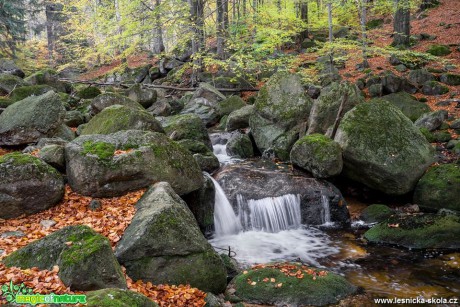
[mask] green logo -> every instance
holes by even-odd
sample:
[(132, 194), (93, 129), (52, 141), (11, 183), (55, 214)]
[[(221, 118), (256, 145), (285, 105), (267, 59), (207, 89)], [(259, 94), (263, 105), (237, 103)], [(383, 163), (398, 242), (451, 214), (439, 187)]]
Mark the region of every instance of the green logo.
[(26, 287), (23, 282), (21, 285), (14, 285), (12, 281), (8, 284), (10, 285), (6, 284), (1, 287), (2, 294), (1, 292), (2, 297), (6, 299), (8, 303), (25, 304), (35, 305), (38, 304), (75, 304), (79, 303), (86, 304), (86, 295), (71, 295), (67, 294), (59, 295), (53, 293), (45, 295), (38, 294), (34, 294), (32, 289)]

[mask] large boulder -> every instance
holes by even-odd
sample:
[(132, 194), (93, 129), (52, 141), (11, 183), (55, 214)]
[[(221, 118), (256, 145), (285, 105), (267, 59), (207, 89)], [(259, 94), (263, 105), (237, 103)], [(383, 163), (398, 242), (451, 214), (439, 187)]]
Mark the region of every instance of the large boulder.
[(247, 134), (243, 134), (238, 132), (232, 134), (227, 143), (226, 150), (228, 155), (232, 156), (236, 156), (240, 158), (250, 158), (254, 156), (253, 144), (250, 138)]
[(390, 103), (402, 111), (402, 113), (414, 122), (424, 113), (430, 112), (430, 108), (427, 104), (420, 102), (411, 95), (405, 92), (399, 92), (391, 94), (378, 98), (373, 101), (386, 101)]
[(102, 290), (91, 291), (86, 293), (87, 301), (85, 306), (90, 307), (158, 307), (158, 304), (157, 304), (145, 296), (139, 293), (133, 291), (122, 289), (112, 288), (100, 289)]
[(218, 181), (236, 212), (239, 210), (239, 201), (241, 206), (241, 200), (258, 200), (266, 198), (285, 196), (289, 194), (296, 195), (300, 195), (301, 224), (318, 225), (323, 224), (321, 213), (324, 209), (324, 201), (327, 200), (330, 210), (331, 221), (343, 226), (349, 225), (350, 219), (346, 203), (340, 192), (335, 186), (328, 182), (301, 175), (295, 175), (285, 170), (279, 168), (270, 162), (266, 161), (260, 161), (261, 165), (257, 164), (253, 165), (246, 163), (237, 163), (224, 166), (215, 176), (216, 180)]
[(397, 245), (412, 249), (451, 249), (458, 250), (460, 247), (460, 242), (458, 239), (460, 235), (460, 217), (455, 215), (418, 214), (420, 215), (394, 215), (383, 222), (376, 225), (366, 232), (363, 236), (370, 242), (375, 243)]
[(442, 74), (440, 77), (440, 81), (448, 85), (455, 86), (456, 86), (460, 85), (460, 76), (459, 74), (445, 73), (447, 74)]
[[(329, 131), (329, 135), (332, 131), (332, 127), (338, 118), (342, 116), (356, 105), (365, 101), (360, 90), (358, 89), (356, 85), (346, 82), (338, 83), (334, 82), (323, 90), (318, 98), (313, 104), (310, 114), (307, 134), (319, 133), (323, 134)], [(341, 113), (338, 117), (339, 110)]]
[(199, 87), (194, 93), (190, 100), (185, 104), (184, 108), (181, 112), (181, 114), (187, 114), (191, 113), (195, 114), (200, 117), (200, 118), (207, 127), (217, 124), (221, 116), (219, 113), (219, 103), (227, 98), (215, 88), (211, 85), (207, 83), (200, 83)]
[(157, 98), (157, 92), (153, 89), (144, 89), (140, 84), (136, 84), (129, 88), (126, 93), (129, 98), (130, 99), (136, 102), (137, 102), (145, 108), (149, 108), (151, 106), (156, 102)]
[(254, 113), (254, 105), (248, 105), (232, 112), (228, 115), (226, 126), (226, 131), (232, 131), (237, 129), (241, 129), (249, 127), (249, 120), (250, 116)]
[(417, 69), (410, 71), (408, 77), (409, 81), (419, 87), (423, 86), (424, 83), (428, 81), (434, 81), (435, 79), (434, 75), (430, 73), (427, 69), (423, 68), (424, 69)]
[(247, 105), (246, 104), (239, 96), (231, 96), (217, 103), (217, 110), (219, 115), (222, 116), (228, 115), (234, 111), (238, 110)]
[(127, 285), (120, 266), (113, 253), (109, 240), (85, 225), (80, 225), (76, 226), (69, 226), (55, 232), (39, 240), (33, 242), (7, 256), (2, 263), (9, 267), (13, 266), (25, 269), (35, 267), (44, 270), (52, 270), (56, 264), (59, 268), (58, 275), (65, 285), (69, 287), (73, 290), (85, 291), (109, 288), (121, 288), (125, 289)]
[(45, 210), (59, 202), (62, 198), (64, 194), (64, 181), (62, 177), (54, 168), (37, 158), (27, 154), (15, 153), (11, 153), (0, 157), (0, 218), (4, 219), (17, 217), (23, 214), (30, 214), (39, 212)]
[(176, 142), (185, 148), (186, 148), (190, 151), (195, 159), (202, 170), (206, 172), (211, 173), (220, 167), (220, 164), (218, 159), (214, 154), (209, 147), (200, 142), (194, 140), (184, 139)]
[(343, 173), (349, 178), (362, 183), (372, 188), (388, 194), (400, 195), (412, 191), (421, 176), (433, 161), (433, 149), (424, 136), (401, 111), (388, 102), (372, 102), (360, 104), (346, 114), (338, 128), (335, 141), (339, 143), (343, 150), (344, 168)]
[(328, 137), (320, 134), (312, 134), (299, 139), (294, 145), (290, 154), (292, 163), (297, 166), (306, 170), (313, 174), (314, 177), (319, 178), (326, 178), (338, 175), (341, 173), (343, 165), (342, 156), (342, 151), (339, 145)]
[(205, 126), (197, 115), (193, 114), (182, 114), (168, 117), (161, 119), (161, 123), (166, 133), (171, 139), (176, 140), (181, 140), (186, 139), (198, 141), (203, 143), (211, 149), (212, 149), (212, 144)]
[(45, 69), (32, 74), (23, 80), (31, 85), (48, 85), (56, 89), (56, 91), (66, 93), (70, 93), (72, 88), (70, 84), (60, 81), (57, 72), (51, 69)]
[(0, 73), (3, 73), (17, 76), (21, 78), (23, 78), (25, 77), (25, 73), (15, 64), (13, 60), (8, 59), (4, 58), (0, 58)]
[(4, 112), (0, 114), (0, 145), (18, 145), (31, 143), (35, 142), (44, 137), (51, 137), (57, 133), (64, 121), (65, 115), (65, 110), (59, 95), (53, 92), (49, 92), (43, 95), (34, 97), (30, 97), (9, 106)]
[(428, 130), (429, 131), (433, 131), (439, 128), (442, 124), (447, 118), (449, 113), (445, 110), (437, 110), (439, 111), (435, 111), (423, 114), (415, 121), (414, 125), (420, 128), (424, 128)]
[(300, 78), (298, 75), (283, 72), (273, 75), (267, 83), (261, 89), (256, 99), (254, 113), (250, 118), (250, 127), (256, 144), (259, 150), (263, 152), (268, 149), (273, 149), (276, 155), (281, 159), (288, 160), (291, 147), (298, 138), (298, 134), (302, 127), (306, 125), (312, 104), (312, 100), (306, 94)]
[(164, 133), (164, 131), (160, 123), (156, 120), (154, 116), (144, 110), (136, 109), (120, 105), (114, 105), (104, 109), (90, 120), (84, 127), (79, 135), (98, 134), (109, 134), (124, 130), (140, 130)]
[(422, 93), (426, 95), (436, 96), (437, 95), (441, 95), (445, 94), (449, 92), (449, 88), (439, 82), (435, 81), (428, 81), (424, 83), (422, 89)]
[(90, 107), (91, 111), (93, 115), (97, 114), (106, 108), (115, 105), (121, 105), (135, 109), (143, 110), (144, 108), (138, 103), (132, 100), (125, 96), (119, 94), (113, 93), (105, 93), (99, 95), (93, 99), (92, 99)]
[(11, 93), (15, 88), (23, 86), (25, 84), (23, 80), (23, 79), (20, 78), (14, 75), (6, 74), (0, 74), (0, 94), (3, 95), (7, 95)]
[(31, 96), (39, 96), (44, 94), (50, 91), (54, 91), (56, 90), (52, 87), (48, 85), (33, 85), (29, 86), (26, 86), (18, 87), (13, 90), (10, 95), (10, 99), (15, 102), (19, 101)]
[(427, 209), (441, 209), (443, 208), (453, 210), (460, 212), (460, 164), (444, 164), (442, 165), (434, 166), (427, 171), (417, 184), (414, 195), (414, 202), (420, 206)]
[(203, 181), (200, 168), (189, 152), (184, 148), (160, 133), (134, 130), (128, 130), (106, 135), (89, 135), (81, 136), (66, 145), (66, 165), (69, 184), (75, 192), (85, 195), (96, 197), (110, 197), (123, 194), (129, 191), (146, 187), (157, 181), (168, 181), (178, 194), (185, 194), (198, 189), (202, 186)]
[(226, 288), (226, 271), (222, 261), (202, 234), (192, 213), (185, 203), (173, 190), (168, 183), (161, 182), (156, 184), (148, 190), (137, 204), (137, 211), (131, 223), (118, 243), (115, 252), (118, 259), (126, 268), (128, 275), (135, 280), (149, 281), (155, 284), (189, 284), (202, 290), (218, 294)]
[(256, 266), (238, 275), (232, 282), (232, 286), (236, 292), (232, 294), (247, 303), (267, 305), (286, 306), (324, 306), (338, 303), (342, 299), (357, 292), (357, 287), (348, 282), (345, 278), (337, 274), (300, 264), (296, 263), (277, 263), (260, 266)]

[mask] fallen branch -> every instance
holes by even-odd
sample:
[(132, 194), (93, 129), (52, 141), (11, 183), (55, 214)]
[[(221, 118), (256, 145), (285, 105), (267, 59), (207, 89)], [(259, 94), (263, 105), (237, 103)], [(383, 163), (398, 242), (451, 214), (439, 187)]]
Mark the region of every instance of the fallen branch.
[[(59, 79), (59, 81), (71, 83), (84, 84), (99, 86), (116, 86), (126, 88), (128, 88), (135, 84), (119, 83), (107, 83), (91, 81), (80, 80), (64, 79)], [(171, 86), (164, 85), (144, 84), (140, 84), (141, 87), (150, 88), (157, 88), (173, 90), (180, 91), (194, 91), (198, 88), (186, 88)], [(234, 92), (255, 91), (259, 91), (259, 89), (253, 88), (233, 88), (235, 89), (227, 88), (217, 88), (218, 91), (223, 92)]]

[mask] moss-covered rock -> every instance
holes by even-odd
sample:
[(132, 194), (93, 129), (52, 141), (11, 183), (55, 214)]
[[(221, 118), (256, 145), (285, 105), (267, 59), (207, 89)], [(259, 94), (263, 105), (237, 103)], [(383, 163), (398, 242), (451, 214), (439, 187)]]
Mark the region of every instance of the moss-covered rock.
[(420, 132), (424, 135), (428, 142), (432, 143), (436, 141), (436, 140), (432, 132), (431, 132), (426, 128), (425, 127), (421, 127), (420, 130)]
[(448, 113), (446, 110), (437, 110), (437, 111), (426, 113), (421, 116), (415, 121), (414, 125), (420, 128), (425, 128), (430, 132), (440, 128), (444, 121), (445, 120), (447, 119)]
[(51, 69), (45, 69), (32, 74), (23, 80), (31, 85), (47, 85), (53, 87), (56, 91), (66, 93), (70, 93), (72, 89), (71, 85), (68, 83), (60, 81), (57, 72)]
[(104, 289), (92, 291), (86, 293), (87, 298), (87, 302), (86, 306), (91, 307), (157, 307), (158, 305), (145, 296), (139, 293), (133, 291), (113, 288), (107, 288), (109, 289)]
[(360, 215), (360, 219), (367, 223), (372, 223), (381, 222), (386, 220), (391, 216), (394, 214), (394, 210), (393, 210), (387, 206), (382, 204), (372, 204), (367, 207), (362, 211)]
[(446, 86), (436, 81), (428, 81), (424, 83), (422, 89), (423, 94), (428, 95), (441, 95), (445, 94), (449, 92), (449, 88)]
[(44, 161), (48, 164), (60, 170), (65, 170), (65, 155), (64, 146), (60, 145), (47, 145), (43, 147), (42, 147), (38, 153), (38, 157)]
[(452, 138), (451, 134), (446, 130), (442, 131), (436, 131), (432, 133), (433, 137), (437, 143), (438, 142), (445, 143), (451, 140)]
[(23, 86), (25, 83), (22, 79), (16, 76), (8, 74), (0, 74), (0, 94), (3, 95), (7, 95), (11, 93), (15, 88)]
[(178, 194), (185, 194), (200, 188), (203, 182), (200, 168), (188, 150), (171, 140), (161, 133), (133, 130), (129, 130), (106, 135), (89, 135), (81, 136), (66, 145), (66, 158), (67, 172), (69, 183), (73, 190), (81, 194), (97, 197), (110, 197), (123, 194), (129, 191), (146, 187), (155, 182), (168, 181)]
[(339, 145), (328, 137), (320, 134), (312, 134), (299, 139), (293, 146), (290, 154), (292, 163), (297, 166), (302, 168), (312, 173), (316, 178), (326, 178), (338, 175), (341, 173), (343, 165), (342, 156), (342, 151)]
[(201, 169), (206, 172), (211, 173), (220, 167), (220, 164), (218, 159), (211, 150), (207, 146), (200, 142), (192, 140), (185, 139), (176, 142), (186, 148), (192, 153), (194, 158), (197, 162)]
[(431, 54), (435, 56), (442, 56), (449, 55), (451, 52), (450, 47), (446, 45), (442, 45), (434, 44), (428, 48), (426, 52)]
[(434, 75), (430, 73), (427, 69), (423, 68), (424, 69), (417, 69), (410, 71), (408, 76), (408, 80), (417, 86), (420, 87), (426, 82), (435, 80), (435, 79)]
[(227, 119), (226, 126), (226, 131), (233, 131), (237, 129), (240, 129), (249, 127), (249, 119), (252, 114), (253, 114), (254, 110), (254, 105), (248, 105), (241, 108), (230, 113)]
[(344, 175), (368, 186), (388, 194), (400, 195), (410, 192), (433, 160), (434, 150), (419, 130), (401, 111), (389, 103), (372, 101), (368, 103), (360, 104), (350, 111), (346, 113), (338, 128), (335, 141), (339, 143), (343, 150), (344, 168)]
[(19, 87), (15, 89), (11, 92), (10, 97), (11, 100), (16, 102), (22, 100), (31, 96), (39, 96), (44, 94), (50, 91), (54, 91), (56, 90), (52, 87), (47, 85), (34, 85), (30, 86), (25, 86)]
[(85, 117), (82, 112), (81, 112), (77, 110), (73, 110), (71, 111), (67, 111), (65, 116), (64, 123), (66, 125), (69, 127), (77, 127), (85, 123)]
[(144, 107), (135, 101), (132, 100), (125, 96), (119, 94), (113, 93), (104, 93), (99, 95), (91, 101), (90, 108), (91, 114), (94, 115), (100, 113), (104, 109), (111, 106), (116, 105), (120, 105), (140, 110), (144, 110)]
[(4, 112), (0, 114), (0, 145), (18, 145), (31, 143), (35, 142), (44, 137), (52, 137), (58, 130), (63, 123), (65, 115), (65, 110), (59, 95), (53, 92), (49, 92), (43, 95), (34, 97), (30, 97), (9, 106)]
[(6, 108), (12, 104), (15, 102), (6, 97), (0, 97), (0, 108)]
[(136, 84), (127, 90), (126, 94), (129, 98), (130, 99), (138, 103), (144, 107), (144, 108), (148, 108), (154, 104), (157, 100), (157, 91), (153, 89), (144, 89), (140, 84)]
[(58, 275), (65, 285), (70, 287), (73, 290), (80, 290), (84, 291), (108, 288), (126, 288), (126, 281), (119, 265), (113, 253), (109, 240), (96, 232), (87, 226), (81, 225), (77, 226), (68, 226), (28, 245), (12, 253), (3, 260), (4, 264), (9, 267), (14, 266), (22, 268), (28, 268), (37, 267), (41, 269), (52, 270), (55, 265), (59, 266), (59, 271)]
[(321, 133), (322, 134), (326, 133), (330, 127), (334, 125), (340, 108), (342, 107), (341, 111), (343, 115), (355, 106), (365, 101), (360, 91), (356, 85), (346, 82), (338, 83), (334, 82), (326, 88), (322, 90), (320, 95), (313, 105), (309, 118), (309, 125), (307, 134)]
[(376, 225), (366, 232), (364, 236), (369, 242), (376, 243), (389, 244), (402, 246), (407, 248), (422, 249), (431, 249), (435, 248), (444, 249), (460, 249), (460, 242), (458, 239), (460, 235), (460, 217), (453, 215), (447, 215), (421, 214), (419, 215), (403, 215), (393, 216), (383, 222)]
[(99, 88), (91, 86), (83, 86), (78, 89), (77, 88), (76, 94), (79, 98), (84, 99), (92, 99), (96, 97), (101, 94), (101, 90), (100, 92)]
[(90, 120), (81, 131), (81, 135), (96, 134), (109, 134), (124, 130), (138, 130), (159, 132), (164, 134), (164, 131), (160, 123), (156, 120), (154, 116), (145, 111), (124, 106), (118, 105), (114, 105), (104, 109)]
[(187, 283), (202, 290), (217, 293), (222, 292), (226, 286), (226, 271), (222, 261), (201, 233), (194, 216), (185, 203), (172, 189), (169, 184), (162, 182), (156, 184), (146, 192), (137, 205), (138, 209), (130, 225), (117, 245), (115, 252), (119, 261), (126, 267), (128, 275), (135, 280), (151, 281), (152, 283), (183, 284)]
[(22, 70), (22, 69), (17, 66), (13, 60), (5, 58), (0, 58), (0, 73), (3, 73), (17, 76), (21, 78), (25, 78), (25, 74)]
[(194, 140), (204, 143), (208, 148), (212, 149), (212, 144), (205, 126), (201, 120), (197, 115), (193, 114), (182, 114), (164, 118), (161, 123), (166, 133), (171, 139), (176, 140), (181, 140), (185, 139)]
[(441, 164), (443, 165), (434, 166), (428, 170), (418, 183), (415, 189), (414, 198), (414, 203), (416, 203), (423, 208), (432, 209), (440, 209), (444, 208), (460, 212), (460, 164)]
[[(285, 263), (287, 264), (268, 265), (253, 268), (238, 275), (233, 282), (236, 292), (233, 294), (246, 303), (261, 304), (267, 304), (279, 306), (285, 305), (302, 306), (308, 305), (319, 306), (323, 306), (336, 303), (342, 299), (355, 293), (357, 288), (351, 284), (342, 276), (332, 273), (294, 263)], [(280, 271), (284, 267), (287, 273)], [(294, 276), (288, 276), (292, 272)]]
[(405, 115), (414, 122), (423, 114), (431, 111), (430, 107), (427, 104), (419, 102), (418, 100), (411, 95), (405, 92), (399, 92), (397, 93), (389, 94), (373, 101), (386, 101), (390, 103), (400, 109), (404, 115)]
[(248, 135), (247, 134), (243, 134), (236, 132), (230, 138), (227, 143), (226, 150), (227, 150), (227, 154), (231, 156), (236, 156), (240, 158), (249, 158), (254, 156), (254, 152), (252, 143)]
[(64, 194), (64, 181), (61, 175), (53, 168), (41, 160), (28, 154), (15, 153), (11, 153), (0, 157), (0, 218), (4, 219), (17, 217), (23, 214), (33, 214), (44, 210), (58, 203), (62, 198)]
[(217, 110), (220, 116), (223, 116), (228, 115), (234, 111), (238, 110), (247, 105), (246, 104), (239, 96), (231, 96), (217, 103)]
[(460, 85), (460, 75), (456, 74), (448, 73), (441, 75), (440, 80), (441, 82), (447, 84), (447, 85), (456, 86)]

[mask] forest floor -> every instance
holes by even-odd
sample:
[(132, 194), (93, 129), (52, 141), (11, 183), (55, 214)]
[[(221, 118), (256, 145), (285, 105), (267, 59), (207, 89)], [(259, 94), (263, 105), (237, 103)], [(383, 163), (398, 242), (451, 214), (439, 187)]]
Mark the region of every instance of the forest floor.
[[(106, 199), (100, 199), (102, 207), (94, 211), (89, 208), (89, 204), (92, 198), (79, 195), (73, 192), (67, 186), (65, 196), (59, 205), (40, 213), (25, 217), (7, 220), (0, 220), (0, 234), (9, 231), (21, 231), (24, 235), (20, 237), (8, 237), (0, 236), (0, 260), (9, 253), (66, 226), (78, 224), (86, 224), (107, 237), (114, 247), (133, 218), (135, 211), (134, 205), (142, 194), (143, 190), (133, 192), (121, 197)], [(442, 0), (438, 7), (428, 10), (428, 16), (421, 19), (415, 19), (411, 22), (412, 28), (412, 34), (426, 33), (432, 35), (436, 35), (436, 39), (431, 41), (421, 41), (411, 50), (425, 52), (430, 44), (460, 45), (460, 0)], [(150, 283), (134, 282), (127, 277), (129, 289), (143, 293), (163, 306), (204, 306), (204, 293), (188, 286), (178, 286), (154, 285)], [(52, 292), (56, 294), (73, 293), (62, 284), (58, 276), (58, 268), (51, 271), (34, 269), (22, 270), (15, 268), (7, 268), (0, 264), (0, 285), (7, 283), (11, 280), (15, 283), (24, 283), (43, 294)], [(425, 96), (432, 110), (445, 109), (456, 118), (460, 118), (460, 110), (455, 103), (445, 107), (436, 104), (441, 101), (454, 98), (460, 100), (460, 86), (450, 86), (448, 94), (437, 96)], [(381, 28), (369, 31), (369, 37), (374, 45), (384, 47), (391, 43), (392, 23), (386, 23)], [(359, 55), (351, 58), (346, 62), (346, 67), (339, 71), (345, 80), (354, 81), (365, 76), (364, 73), (356, 71), (355, 65), (362, 60)], [(399, 75), (403, 74), (394, 69), (390, 64), (386, 55), (377, 55), (369, 59), (371, 69), (375, 72), (379, 71), (390, 70)], [(99, 77), (119, 66), (121, 62), (115, 62), (110, 65), (98, 68), (82, 76), (82, 79), (91, 79)], [(460, 73), (460, 51), (456, 48), (452, 48), (453, 52), (442, 58), (456, 66), (453, 73)], [(132, 68), (155, 62), (143, 55), (128, 59), (128, 65)], [(314, 61), (319, 55), (314, 53), (299, 55), (301, 61)], [(45, 220), (52, 220), (57, 223), (48, 229), (39, 223)], [(444, 61), (429, 63), (428, 67), (439, 68), (445, 66)], [(10, 150), (0, 149), (0, 155), (6, 154)], [(424, 95), (416, 94), (417, 99)]]

